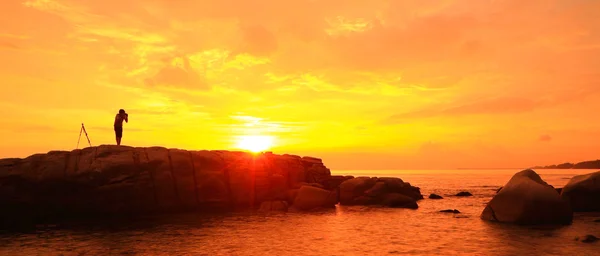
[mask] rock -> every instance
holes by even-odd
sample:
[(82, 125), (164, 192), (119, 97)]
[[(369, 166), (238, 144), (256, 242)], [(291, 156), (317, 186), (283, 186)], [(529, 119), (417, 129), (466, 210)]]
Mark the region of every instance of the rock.
[(354, 197), (352, 205), (372, 205), (377, 204), (377, 199), (367, 196), (360, 196), (355, 198)]
[(291, 189), (286, 192), (286, 200), (290, 205), (294, 202), (299, 190), (300, 189)]
[[(52, 151), (45, 154), (36, 154), (23, 159), (0, 159), (0, 204), (3, 209), (0, 213), (0, 227), (19, 220), (30, 221), (116, 215), (144, 215), (158, 213), (227, 210), (234, 208), (253, 209), (265, 202), (289, 200), (293, 202), (298, 200), (289, 191), (295, 184), (330, 179), (330, 172), (320, 159), (290, 155), (258, 154), (230, 151), (191, 151), (158, 147), (134, 147), (110, 145), (103, 145), (70, 151)], [(316, 183), (310, 185), (323, 187)]]
[(327, 179), (331, 177), (331, 173), (329, 169), (324, 166), (322, 160), (318, 158), (310, 157), (302, 157), (302, 163), (305, 168), (306, 172), (306, 176), (305, 178), (306, 182), (313, 183), (319, 183), (323, 180)]
[(446, 210), (442, 210), (439, 212), (444, 213), (453, 213), (457, 214), (461, 212), (455, 209), (453, 211), (452, 209), (448, 209)]
[(377, 182), (374, 186), (364, 192), (365, 195), (369, 197), (377, 197), (381, 195), (386, 192), (386, 184), (383, 182)]
[(339, 197), (340, 204), (345, 205), (352, 205), (355, 197), (363, 196), (365, 191), (371, 188), (377, 182), (377, 178), (363, 177), (352, 178), (341, 183), (339, 187)]
[(397, 193), (405, 195), (417, 200), (424, 199), (420, 192), (420, 188), (411, 186), (409, 182), (404, 182), (400, 178), (388, 177), (378, 178), (378, 182), (384, 182), (386, 186), (386, 192), (391, 193)]
[(288, 208), (288, 203), (285, 201), (265, 201), (267, 202), (262, 202), (260, 208), (259, 207), (259, 212), (286, 212)]
[(329, 190), (333, 190), (337, 189), (340, 185), (340, 184), (346, 180), (354, 178), (351, 176), (347, 176), (335, 175), (337, 176), (332, 176), (328, 178), (321, 180), (320, 184), (321, 183), (325, 189)]
[(429, 199), (443, 199), (443, 197), (436, 194), (430, 194), (429, 197)]
[(402, 208), (417, 209), (418, 207), (417, 203), (415, 202), (417, 201), (412, 198), (398, 193), (391, 193), (383, 195), (383, 205), (394, 208)]
[(311, 183), (303, 182), (299, 182), (293, 186), (293, 188), (298, 189), (303, 186), (311, 186), (323, 189), (325, 189), (325, 188), (322, 184), (318, 183)]
[(600, 219), (596, 219), (598, 220), (594, 220), (594, 222), (600, 223)]
[(559, 194), (563, 193), (562, 192), (562, 189), (564, 188), (555, 188), (555, 191)]
[(302, 211), (306, 211), (321, 208), (328, 208), (335, 207), (336, 201), (337, 196), (335, 192), (328, 191), (323, 189), (310, 186), (302, 186), (298, 191), (298, 193), (294, 201), (293, 206), (294, 208)]
[(501, 187), (497, 189), (496, 192), (497, 193), (499, 193), (502, 189), (504, 187)]
[(485, 208), (480, 217), (485, 220), (527, 225), (540, 224), (571, 224), (573, 216), (570, 206), (567, 201), (563, 200), (552, 187), (542, 180), (539, 175), (532, 170), (525, 170), (515, 174), (508, 182), (499, 193), (495, 195)]
[(600, 239), (592, 235), (586, 235), (581, 241), (581, 242), (586, 243), (592, 243), (596, 242)]
[(562, 189), (561, 197), (569, 202), (574, 212), (596, 212), (600, 211), (600, 171), (598, 172), (574, 176)]
[(466, 192), (462, 191), (464, 192), (460, 192), (455, 195), (455, 196), (460, 197), (464, 197), (473, 196), (470, 192)]

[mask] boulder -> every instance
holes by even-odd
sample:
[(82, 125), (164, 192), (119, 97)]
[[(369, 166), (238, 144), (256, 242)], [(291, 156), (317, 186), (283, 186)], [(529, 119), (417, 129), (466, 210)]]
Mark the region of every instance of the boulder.
[(562, 188), (561, 197), (569, 202), (574, 212), (596, 212), (600, 211), (600, 171), (598, 172), (575, 176)]
[(302, 186), (299, 190), (294, 200), (293, 207), (298, 210), (307, 211), (316, 209), (321, 208), (333, 208), (337, 203), (337, 196), (335, 192), (333, 192), (319, 188), (311, 186)]
[(347, 176), (335, 175), (328, 178), (321, 180), (320, 182), (326, 190), (333, 190), (337, 189), (340, 185), (340, 184), (346, 180), (354, 178), (351, 176)]
[(379, 181), (372, 187), (364, 192), (365, 195), (369, 197), (378, 197), (384, 193), (386, 192), (386, 184), (383, 182)]
[(465, 197), (474, 196), (469, 192), (462, 191), (464, 192), (460, 192), (455, 195), (455, 196), (460, 197)]
[(429, 197), (429, 199), (443, 199), (443, 197), (436, 194), (430, 194)]
[(386, 200), (393, 197), (388, 194), (399, 194), (410, 198), (415, 201), (423, 198), (418, 187), (414, 187), (398, 178), (388, 177), (381, 178), (373, 177), (356, 177), (358, 178), (348, 179), (340, 184), (339, 191), (339, 200), (341, 205), (388, 205)]
[(351, 179), (347, 180), (341, 183), (339, 187), (339, 198), (340, 204), (345, 205), (353, 205), (354, 198), (361, 196), (363, 196), (365, 191), (369, 189), (376, 184), (377, 180), (376, 178), (364, 177), (358, 177)]
[(415, 202), (417, 201), (412, 198), (398, 193), (389, 193), (382, 196), (382, 204), (388, 207), (397, 208), (402, 208), (417, 209), (418, 207), (417, 203)]
[(444, 213), (453, 213), (457, 214), (461, 212), (455, 209), (451, 210), (453, 209), (448, 209), (446, 210), (442, 210), (439, 212)]
[(402, 179), (393, 177), (384, 177), (382, 178), (378, 178), (378, 182), (384, 182), (386, 186), (386, 191), (389, 193), (397, 193), (405, 195), (417, 200), (424, 199), (420, 192), (420, 188), (412, 186), (408, 182), (404, 182)]
[(497, 194), (492, 199), (487, 205), (483, 211), (480, 217), (485, 220), (526, 225), (543, 224), (571, 224), (573, 216), (572, 211), (567, 201), (562, 199), (552, 186), (543, 181), (539, 175), (532, 170), (525, 170), (515, 174)]

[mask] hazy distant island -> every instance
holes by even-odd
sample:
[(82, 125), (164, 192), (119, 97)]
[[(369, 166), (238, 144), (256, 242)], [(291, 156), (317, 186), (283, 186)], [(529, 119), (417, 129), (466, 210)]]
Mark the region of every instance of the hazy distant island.
[(556, 165), (542, 166), (537, 166), (530, 168), (533, 169), (600, 169), (600, 160), (595, 160), (591, 161), (586, 161), (574, 164), (572, 163), (565, 163)]

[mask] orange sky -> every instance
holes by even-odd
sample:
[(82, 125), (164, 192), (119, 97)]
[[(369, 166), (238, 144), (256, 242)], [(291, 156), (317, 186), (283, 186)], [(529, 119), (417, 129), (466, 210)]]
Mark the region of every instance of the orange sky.
[(322, 157), (332, 169), (498, 167), (520, 167), (600, 158), (600, 10), (600, 0), (463, 0), (459, 1), (341, 0), (255, 0), (251, 1), (231, 0), (1, 0), (0, 5), (0, 115), (0, 157), (21, 157), (54, 149), (75, 149), (81, 123), (85, 122), (93, 145), (114, 143), (113, 118), (120, 107), (130, 112), (130, 123), (125, 125), (123, 144), (137, 146), (161, 146), (191, 149), (235, 149), (237, 136), (250, 135), (274, 136), (274, 153), (292, 153)]

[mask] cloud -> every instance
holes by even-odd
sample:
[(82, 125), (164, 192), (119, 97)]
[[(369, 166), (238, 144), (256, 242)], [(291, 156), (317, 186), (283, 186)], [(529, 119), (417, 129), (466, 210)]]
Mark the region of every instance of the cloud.
[(465, 115), (480, 115), (513, 114), (531, 111), (542, 104), (530, 99), (515, 97), (498, 97), (496, 98), (481, 99), (470, 103), (460, 104), (456, 106), (447, 107), (443, 106), (435, 106), (425, 109), (394, 115), (384, 122), (394, 123), (409, 119), (435, 117), (440, 116), (449, 117)]
[(539, 141), (546, 142), (552, 141), (552, 137), (549, 135), (543, 135), (539, 137)]
[(249, 54), (257, 56), (267, 56), (277, 50), (277, 39), (273, 33), (263, 26), (256, 25), (254, 26), (241, 27), (241, 31), (243, 39), (243, 43), (240, 48), (241, 52), (249, 53)]
[(0, 41), (0, 48), (7, 48), (16, 50), (22, 48), (20, 47), (15, 44), (10, 42), (6, 42)]

